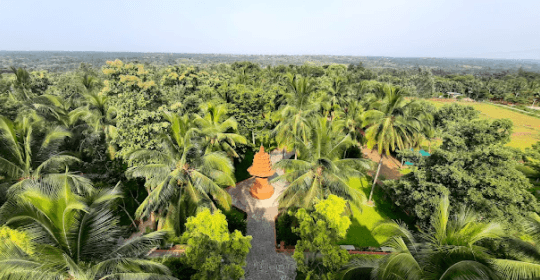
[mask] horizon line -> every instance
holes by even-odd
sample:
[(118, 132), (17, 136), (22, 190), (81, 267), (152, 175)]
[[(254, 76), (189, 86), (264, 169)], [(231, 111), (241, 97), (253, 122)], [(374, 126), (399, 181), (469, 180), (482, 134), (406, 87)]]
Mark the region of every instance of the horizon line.
[[(530, 58), (493, 58), (466, 56), (447, 57), (425, 56), (399, 56), (377, 55), (346, 55), (324, 54), (252, 54), (230, 53), (206, 53), (184, 52), (169, 52), (137, 51), (89, 51), (87, 50), (83, 51), (75, 50), (77, 51), (65, 50), (0, 50), (0, 52), (82, 52), (105, 53), (139, 53), (162, 54), (183, 54), (206, 55), (226, 55), (249, 56), (323, 56), (346, 57), (370, 57), (393, 58), (404, 58), (437, 59), (474, 59), (497, 60), (529, 60), (536, 61), (540, 62), (540, 59)], [(512, 53), (511, 51), (506, 53)]]

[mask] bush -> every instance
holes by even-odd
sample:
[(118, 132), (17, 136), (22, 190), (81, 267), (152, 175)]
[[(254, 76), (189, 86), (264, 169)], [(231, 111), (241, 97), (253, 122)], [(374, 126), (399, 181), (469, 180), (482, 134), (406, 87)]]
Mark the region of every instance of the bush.
[(195, 274), (197, 271), (193, 269), (188, 265), (185, 262), (185, 256), (181, 256), (183, 257), (170, 257), (164, 258), (160, 260), (161, 263), (169, 268), (173, 276), (180, 280), (189, 279), (191, 279), (191, 276)]
[(236, 208), (237, 207), (232, 207), (230, 211), (224, 211), (228, 224), (228, 228), (231, 233), (236, 230), (240, 231), (245, 237), (247, 230), (247, 214), (241, 210)]
[(298, 226), (298, 222), (295, 216), (285, 212), (279, 215), (276, 221), (276, 241), (279, 245), (279, 242), (284, 241), (286, 245), (296, 245), (297, 241), (300, 239), (298, 235), (292, 231), (292, 228)]

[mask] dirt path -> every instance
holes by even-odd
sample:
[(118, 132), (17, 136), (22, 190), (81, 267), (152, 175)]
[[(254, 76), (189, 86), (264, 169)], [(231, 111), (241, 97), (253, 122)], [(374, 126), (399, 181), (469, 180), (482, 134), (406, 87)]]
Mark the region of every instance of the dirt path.
[[(252, 247), (247, 257), (247, 264), (245, 268), (245, 279), (258, 279), (256, 280), (275, 279), (283, 280), (296, 278), (296, 264), (290, 255), (282, 254), (278, 254), (275, 249), (275, 219), (278, 213), (278, 203), (277, 198), (283, 192), (287, 185), (284, 181), (271, 184), (274, 188), (274, 194), (269, 199), (263, 200), (257, 200), (250, 195), (249, 190), (255, 180), (251, 178), (238, 183), (235, 188), (226, 189), (232, 197), (233, 205), (245, 211), (248, 215), (247, 222), (247, 235), (251, 235), (253, 238), (251, 242)], [(270, 154), (272, 163), (273, 164), (283, 158), (283, 154), (279, 151), (275, 151)], [(268, 179), (270, 180), (284, 173), (279, 169), (276, 174)], [(293, 154), (287, 154), (286, 157), (290, 157)]]
[[(402, 176), (399, 170), (400, 166), (400, 162), (396, 159), (392, 157), (383, 156), (383, 163), (381, 167), (379, 178), (384, 177), (384, 179), (398, 179)], [(378, 164), (380, 158), (379, 154), (375, 151), (370, 150), (363, 146), (362, 151), (365, 156), (377, 164)], [(367, 173), (373, 176), (375, 174), (377, 165), (374, 170)]]

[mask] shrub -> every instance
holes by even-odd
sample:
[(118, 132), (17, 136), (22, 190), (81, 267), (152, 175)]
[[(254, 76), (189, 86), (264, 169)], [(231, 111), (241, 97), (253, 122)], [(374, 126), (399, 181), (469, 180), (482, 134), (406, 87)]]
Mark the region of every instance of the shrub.
[(298, 222), (295, 216), (285, 212), (278, 216), (276, 223), (276, 241), (279, 245), (279, 242), (284, 241), (286, 245), (296, 245), (297, 241), (300, 239), (298, 235), (292, 231), (292, 228), (298, 226)]

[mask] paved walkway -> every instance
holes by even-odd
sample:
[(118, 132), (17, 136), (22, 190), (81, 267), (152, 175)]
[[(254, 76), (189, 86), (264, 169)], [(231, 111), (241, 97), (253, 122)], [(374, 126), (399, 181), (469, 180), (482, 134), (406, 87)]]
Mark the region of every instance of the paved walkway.
[[(232, 197), (233, 205), (245, 211), (248, 215), (247, 222), (247, 235), (251, 235), (253, 238), (251, 242), (252, 247), (247, 257), (247, 264), (245, 268), (245, 279), (270, 280), (278, 280), (295, 279), (296, 275), (296, 264), (290, 255), (282, 254), (276, 252), (275, 235), (275, 219), (278, 214), (278, 203), (277, 199), (288, 185), (282, 181), (270, 184), (274, 187), (274, 194), (269, 199), (263, 200), (257, 200), (250, 195), (249, 190), (255, 180), (251, 178), (238, 183), (235, 188), (230, 188), (227, 190)], [(283, 153), (279, 151), (275, 151), (270, 153), (272, 165), (283, 158)], [(268, 180), (284, 173), (281, 169), (276, 174)], [(286, 157), (291, 157), (292, 153), (286, 155)]]

